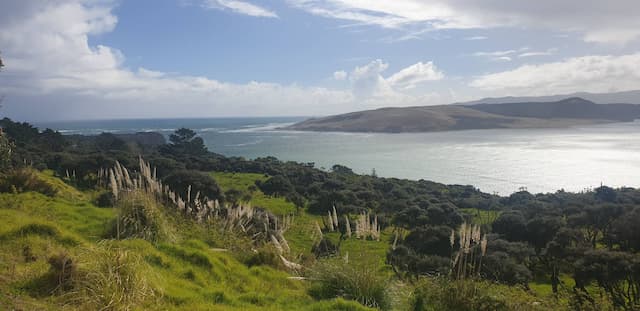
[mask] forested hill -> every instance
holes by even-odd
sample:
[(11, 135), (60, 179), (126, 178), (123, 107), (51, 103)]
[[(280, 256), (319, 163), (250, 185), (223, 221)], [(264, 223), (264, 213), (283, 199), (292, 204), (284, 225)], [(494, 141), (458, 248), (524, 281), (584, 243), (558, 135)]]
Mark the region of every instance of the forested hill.
[(311, 119), (295, 124), (287, 128), (292, 130), (315, 131), (376, 132), (396, 133), (403, 132), (424, 132), (477, 129), (516, 128), (551, 128), (600, 123), (627, 122), (640, 118), (640, 105), (632, 104), (598, 104), (579, 98), (569, 98), (554, 102), (529, 102), (500, 104), (452, 105), (396, 108), (385, 108)]
[(485, 112), (505, 116), (531, 118), (550, 119), (562, 118), (567, 119), (591, 119), (595, 120), (599, 119), (616, 121), (629, 122), (634, 120), (640, 118), (640, 105), (624, 104), (596, 104), (592, 102), (578, 97), (574, 97), (554, 102), (533, 102), (517, 103), (495, 104), (478, 104), (465, 107)]

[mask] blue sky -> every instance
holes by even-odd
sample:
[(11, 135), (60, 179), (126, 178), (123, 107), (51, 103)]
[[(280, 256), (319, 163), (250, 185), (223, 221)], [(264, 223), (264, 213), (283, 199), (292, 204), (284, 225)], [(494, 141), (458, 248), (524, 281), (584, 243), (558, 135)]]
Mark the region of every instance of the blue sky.
[(0, 93), (4, 96), (2, 113), (18, 119), (30, 120), (171, 117), (267, 116), (282, 115), (322, 115), (389, 106), (436, 105), (487, 97), (566, 94), (579, 91), (604, 92), (640, 89), (640, 2), (633, 0), (623, 0), (610, 3), (594, 0), (539, 1), (409, 0), (280, 0), (276, 1), (240, 0), (141, 0), (132, 1), (90, 0), (27, 0), (8, 3), (0, 14), (0, 50), (6, 66), (0, 74)]

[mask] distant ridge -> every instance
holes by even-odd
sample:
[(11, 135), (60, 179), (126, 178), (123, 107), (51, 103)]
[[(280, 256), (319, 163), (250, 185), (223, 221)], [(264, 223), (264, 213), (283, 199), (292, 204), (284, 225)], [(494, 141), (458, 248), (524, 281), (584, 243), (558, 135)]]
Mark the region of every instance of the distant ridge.
[(629, 91), (606, 93), (595, 93), (581, 92), (562, 95), (540, 96), (514, 97), (510, 96), (508, 97), (486, 98), (467, 102), (455, 103), (455, 105), (461, 105), (492, 104), (518, 103), (521, 102), (554, 102), (569, 98), (578, 97), (591, 101), (597, 104), (624, 103), (635, 104), (640, 104), (640, 90)]
[(577, 97), (573, 97), (554, 102), (527, 102), (496, 104), (478, 104), (465, 107), (473, 109), (504, 116), (529, 118), (552, 119), (562, 118), (567, 119), (589, 119), (594, 120), (598, 119), (627, 122), (632, 121), (640, 116), (640, 105), (622, 104), (597, 104), (591, 101)]
[(360, 132), (382, 132), (387, 133), (420, 132), (483, 129), (516, 128), (557, 128), (569, 126), (633, 121), (640, 118), (640, 105), (634, 104), (614, 104), (602, 105), (577, 97), (573, 97), (551, 102), (517, 102), (496, 104), (452, 105), (394, 108), (384, 108), (310, 119), (295, 124), (285, 128), (291, 130), (315, 131)]

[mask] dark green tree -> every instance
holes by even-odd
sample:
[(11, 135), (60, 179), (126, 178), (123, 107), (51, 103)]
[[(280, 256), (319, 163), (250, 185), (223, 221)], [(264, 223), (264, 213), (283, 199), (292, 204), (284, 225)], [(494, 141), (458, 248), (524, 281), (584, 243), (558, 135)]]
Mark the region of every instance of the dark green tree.
[(193, 130), (185, 128), (180, 128), (170, 135), (169, 139), (170, 143), (165, 149), (169, 153), (176, 155), (203, 155), (208, 152), (203, 140), (201, 137), (197, 137), (197, 134)]

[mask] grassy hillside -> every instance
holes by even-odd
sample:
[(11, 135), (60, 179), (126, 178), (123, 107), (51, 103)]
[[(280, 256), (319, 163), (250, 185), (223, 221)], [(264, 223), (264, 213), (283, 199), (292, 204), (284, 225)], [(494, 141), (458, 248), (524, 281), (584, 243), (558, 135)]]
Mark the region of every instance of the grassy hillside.
[[(207, 237), (195, 238), (188, 227), (176, 242), (154, 244), (138, 239), (121, 240), (103, 239), (116, 214), (113, 208), (98, 208), (91, 203), (92, 194), (79, 191), (50, 176), (39, 174), (41, 179), (56, 185), (58, 193), (52, 197), (33, 192), (0, 195), (0, 217), (3, 221), (0, 232), (0, 309), (46, 310), (73, 309), (88, 309), (105, 302), (91, 300), (88, 293), (62, 290), (50, 263), (51, 258), (63, 256), (70, 258), (78, 275), (91, 274), (97, 275), (77, 276), (111, 280), (118, 269), (100, 269), (105, 266), (129, 265), (136, 270), (136, 287), (128, 289), (133, 293), (139, 295), (137, 309), (151, 308), (161, 310), (185, 309), (192, 310), (365, 310), (360, 304), (339, 299), (318, 302), (307, 293), (308, 284), (303, 281), (291, 279), (288, 273), (263, 265), (249, 267), (238, 260), (238, 254), (219, 249), (225, 242), (217, 242)], [(100, 288), (99, 292), (107, 296), (116, 290)], [(122, 305), (115, 301), (110, 309), (118, 310)]]
[[(357, 302), (336, 298), (356, 291), (367, 297), (378, 297), (384, 309), (449, 310), (476, 310), (479, 306), (495, 304), (498, 310), (537, 310), (566, 308), (566, 301), (553, 302), (548, 286), (543, 281), (532, 284), (532, 291), (484, 282), (466, 281), (449, 282), (443, 279), (417, 279), (408, 283), (397, 278), (384, 260), (394, 236), (390, 228), (382, 232), (380, 241), (372, 240), (346, 239), (341, 242), (338, 232), (326, 233), (325, 237), (340, 245), (339, 257), (315, 261), (311, 252), (315, 222), (322, 222), (322, 216), (309, 214), (283, 199), (267, 196), (258, 189), (252, 189), (252, 203), (277, 213), (296, 215), (293, 226), (286, 233), (295, 260), (311, 268), (303, 274), (311, 279), (331, 277), (327, 281), (317, 282), (291, 277), (296, 275), (274, 267), (269, 260), (257, 260), (252, 251), (241, 245), (243, 239), (203, 229), (191, 223), (167, 219), (177, 227), (175, 240), (153, 243), (140, 239), (117, 240), (109, 237), (117, 211), (113, 208), (99, 208), (92, 203), (99, 193), (80, 191), (48, 173), (36, 173), (38, 180), (55, 188), (55, 195), (49, 196), (36, 192), (0, 193), (0, 217), (3, 221), (0, 232), (0, 309), (47, 310), (82, 310), (104, 308), (108, 310), (143, 309), (166, 310), (369, 310)], [(224, 191), (249, 189), (256, 181), (268, 178), (258, 174), (213, 173)], [(478, 222), (485, 222), (490, 215), (478, 214)], [(68, 272), (59, 267), (61, 262), (66, 263)], [(350, 281), (355, 288), (342, 287)], [(67, 279), (77, 280), (71, 286)]]

